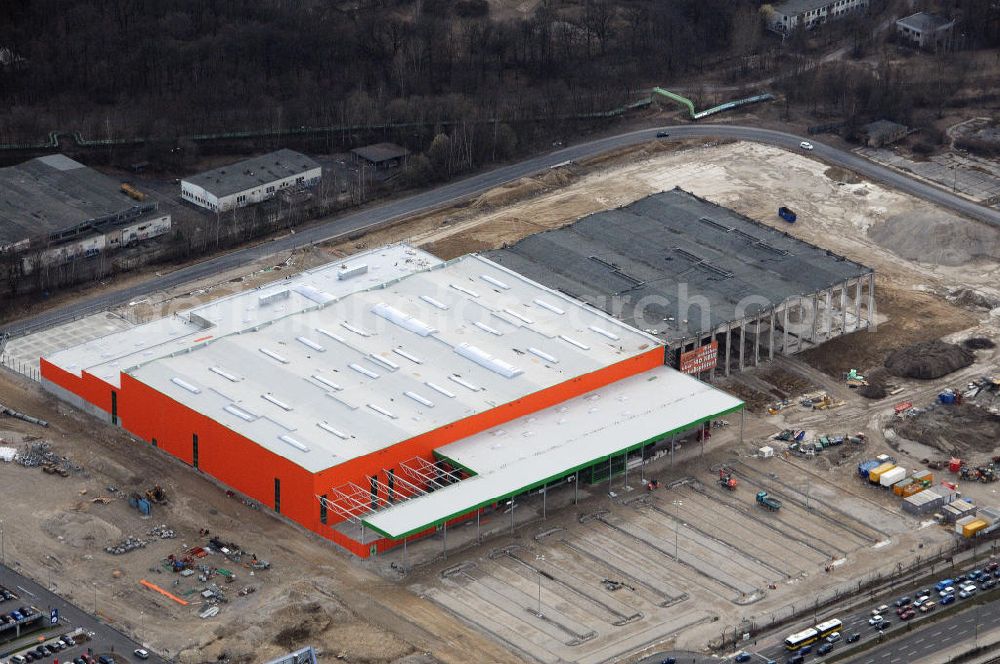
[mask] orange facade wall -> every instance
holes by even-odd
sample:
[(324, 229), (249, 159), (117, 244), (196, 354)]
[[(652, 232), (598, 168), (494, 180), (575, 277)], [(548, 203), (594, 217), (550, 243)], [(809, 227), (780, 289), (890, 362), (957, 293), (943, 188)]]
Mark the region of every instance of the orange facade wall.
[(306, 527), (319, 531), (318, 501), (314, 492), (312, 473), (264, 448), (206, 416), (195, 411), (128, 375), (123, 373), (118, 409), (124, 428), (149, 443), (155, 438), (158, 447), (193, 466), (193, 436), (198, 435), (198, 469), (223, 483), (273, 509), (275, 496), (274, 478), (280, 479), (280, 513)]
[(59, 386), (79, 396), (89, 403), (110, 414), (112, 410), (112, 393), (118, 389), (84, 370), (79, 377), (40, 357), (40, 372), (42, 377)]

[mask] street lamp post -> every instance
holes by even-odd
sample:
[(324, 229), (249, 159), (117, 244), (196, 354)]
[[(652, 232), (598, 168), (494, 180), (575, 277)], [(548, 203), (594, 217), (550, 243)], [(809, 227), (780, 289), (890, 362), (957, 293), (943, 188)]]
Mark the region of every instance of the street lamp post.
[[(537, 612), (539, 618), (543, 617), (541, 601), (541, 590), (542, 572), (540, 567), (536, 567), (537, 574), (538, 578), (538, 608)], [(545, 559), (544, 555), (536, 555), (536, 562), (543, 562)]]
[(675, 557), (674, 555), (675, 561), (679, 561), (679, 527), (680, 523), (679, 516), (679, 512), (678, 508), (683, 505), (683, 501), (675, 500), (671, 503), (675, 508)]

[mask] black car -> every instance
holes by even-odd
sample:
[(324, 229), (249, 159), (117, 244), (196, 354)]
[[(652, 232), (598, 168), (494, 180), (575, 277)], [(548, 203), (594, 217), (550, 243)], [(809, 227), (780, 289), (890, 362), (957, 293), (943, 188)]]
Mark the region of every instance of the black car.
[(825, 655), (832, 651), (835, 645), (831, 643), (824, 643), (818, 647), (816, 651), (818, 655)]
[(656, 133), (656, 137), (659, 138), (664, 138), (669, 137), (669, 133), (665, 131), (660, 131)]
[(861, 637), (860, 633), (855, 632), (849, 635), (845, 638), (846, 643), (853, 643), (858, 641)]
[(898, 599), (895, 603), (895, 607), (902, 607), (911, 603), (911, 597), (905, 596)]
[(801, 664), (805, 661), (805, 657), (802, 653), (798, 653), (791, 657), (787, 660), (787, 664)]

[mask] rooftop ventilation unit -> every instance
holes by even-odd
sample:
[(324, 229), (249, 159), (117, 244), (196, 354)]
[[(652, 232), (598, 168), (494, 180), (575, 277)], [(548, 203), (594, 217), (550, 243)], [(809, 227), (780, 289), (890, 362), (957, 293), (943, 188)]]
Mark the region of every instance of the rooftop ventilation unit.
[(279, 435), (279, 439), (297, 449), (303, 452), (309, 452), (310, 448), (296, 439), (290, 436), (284, 434), (280, 436)]
[(350, 363), (348, 366), (357, 372), (374, 379), (378, 378), (379, 374), (369, 370), (362, 366), (358, 364), (354, 363)]
[(420, 298), (422, 301), (426, 302), (439, 309), (446, 310), (450, 307), (444, 303), (430, 296), (425, 295), (421, 295)]
[(367, 273), (369, 268), (367, 264), (358, 264), (360, 265), (350, 266), (346, 265), (342, 266), (338, 272), (338, 280), (345, 280)]
[(613, 340), (619, 340), (620, 336), (610, 331), (595, 325), (590, 325), (589, 329), (601, 335)]
[(434, 407), (434, 402), (419, 394), (411, 391), (405, 391), (404, 395), (413, 400), (426, 406), (430, 407)]
[(288, 364), (289, 360), (277, 353), (266, 348), (262, 347), (257, 349), (262, 353), (271, 358), (279, 362), (284, 364)]
[(265, 394), (260, 395), (263, 399), (273, 404), (286, 411), (292, 411), (292, 406), (284, 402), (269, 394)]
[(559, 361), (556, 357), (540, 349), (533, 347), (529, 347), (527, 351), (551, 363), (558, 363)]
[(302, 336), (296, 337), (297, 341), (310, 348), (317, 351), (323, 352), (326, 350), (325, 347), (314, 341), (306, 337)]
[(518, 319), (527, 324), (532, 324), (535, 322), (533, 320), (509, 308), (504, 308), (503, 312), (513, 317)]
[(452, 283), (450, 287), (454, 289), (464, 293), (472, 297), (477, 298), (480, 296), (479, 293), (471, 289)]
[(438, 331), (430, 325), (388, 304), (382, 302), (373, 306), (372, 313), (422, 337), (426, 337)]
[(346, 339), (339, 335), (322, 328), (316, 328), (316, 331), (324, 335), (337, 341), (342, 343), (346, 343)]
[(256, 416), (234, 405), (231, 404), (224, 407), (224, 410), (229, 413), (236, 416), (244, 421), (251, 422), (255, 420)]
[(346, 322), (341, 322), (341, 326), (350, 331), (363, 337), (367, 337), (371, 336), (371, 333), (350, 324)]
[(485, 281), (504, 290), (509, 290), (511, 287), (504, 282), (489, 275), (484, 274), (479, 277)]
[(460, 355), (491, 371), (507, 378), (512, 378), (522, 373), (524, 371), (496, 357), (477, 347), (467, 343), (462, 343), (455, 347), (455, 352)]
[(194, 394), (200, 394), (201, 390), (200, 388), (178, 377), (171, 378), (171, 382), (188, 391)]
[(473, 323), (476, 327), (484, 331), (497, 336), (501, 336), (502, 332), (482, 322), (477, 321)]
[(560, 308), (545, 301), (540, 299), (534, 299), (533, 302), (537, 305), (545, 309), (557, 314), (561, 315), (565, 314), (565, 310)]
[(448, 376), (449, 379), (458, 384), (463, 386), (472, 391), (478, 391), (482, 389), (478, 386), (468, 381), (457, 375), (453, 374)]
[(338, 391), (344, 389), (338, 384), (322, 376), (314, 373), (311, 377), (315, 380), (328, 387), (334, 390)]
[(583, 343), (574, 339), (564, 335), (560, 335), (559, 338), (574, 346), (583, 350), (590, 350), (590, 346)]
[(719, 222), (714, 220), (707, 217), (701, 217), (699, 221), (709, 226), (726, 233), (730, 232), (734, 229)]
[(391, 412), (381, 407), (370, 403), (366, 404), (368, 408), (391, 419), (397, 419), (397, 416)]
[(399, 369), (399, 365), (392, 361), (374, 353), (370, 353), (368, 357), (372, 361), (379, 364), (384, 367), (391, 371), (395, 371)]
[(239, 382), (241, 378), (217, 366), (214, 366), (209, 368), (210, 371), (214, 373), (223, 377), (231, 382)]
[(392, 348), (393, 352), (402, 357), (416, 364), (423, 364), (423, 360), (416, 356), (400, 348)]
[(453, 392), (433, 382), (428, 381), (424, 383), (428, 387), (445, 396), (449, 398), (455, 398), (456, 396)]
[(325, 422), (318, 422), (317, 425), (320, 428), (340, 438), (345, 440), (351, 437), (347, 434), (333, 427), (324, 421)]

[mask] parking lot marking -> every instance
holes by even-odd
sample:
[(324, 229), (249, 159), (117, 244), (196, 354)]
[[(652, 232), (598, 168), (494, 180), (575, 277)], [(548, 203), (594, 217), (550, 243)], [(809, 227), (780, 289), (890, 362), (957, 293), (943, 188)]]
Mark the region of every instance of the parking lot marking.
[(37, 598), (37, 595), (19, 585), (18, 584), (17, 588), (23, 592), (31, 596), (32, 597)]
[(951, 631), (957, 628), (959, 626), (956, 624), (954, 625), (952, 625), (947, 628), (950, 632)]

